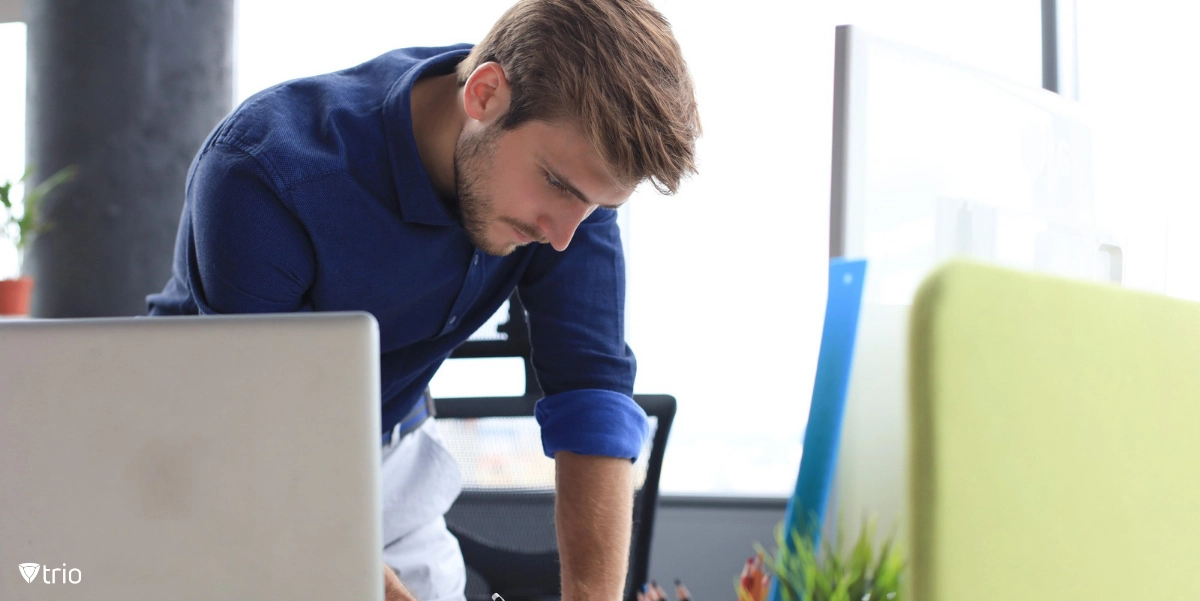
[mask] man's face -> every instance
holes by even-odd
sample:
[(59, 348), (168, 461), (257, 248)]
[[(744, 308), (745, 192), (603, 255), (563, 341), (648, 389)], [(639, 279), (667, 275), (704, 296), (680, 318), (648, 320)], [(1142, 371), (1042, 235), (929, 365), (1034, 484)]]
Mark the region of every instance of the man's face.
[(535, 242), (548, 243), (561, 252), (568, 246), (578, 225), (598, 207), (614, 208), (627, 200), (633, 190), (616, 184), (608, 176), (598, 155), (574, 128), (532, 121), (506, 132), (494, 125), (464, 131), (456, 145), (454, 158), (456, 184), (464, 226), (472, 243), (488, 254), (500, 256), (509, 254), (518, 247)]

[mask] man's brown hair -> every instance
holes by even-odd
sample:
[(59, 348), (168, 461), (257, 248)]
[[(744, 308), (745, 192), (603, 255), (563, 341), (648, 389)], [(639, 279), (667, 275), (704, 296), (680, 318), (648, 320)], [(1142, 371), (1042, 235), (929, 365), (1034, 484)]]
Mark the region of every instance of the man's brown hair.
[(619, 184), (631, 187), (649, 177), (661, 193), (675, 193), (683, 177), (695, 172), (694, 141), (701, 128), (690, 75), (666, 19), (646, 0), (521, 0), (508, 10), (458, 67), (457, 78), (461, 86), (481, 63), (494, 61), (503, 68), (511, 88), (510, 107), (498, 124), (504, 129), (512, 129), (528, 121), (567, 122), (581, 129)]

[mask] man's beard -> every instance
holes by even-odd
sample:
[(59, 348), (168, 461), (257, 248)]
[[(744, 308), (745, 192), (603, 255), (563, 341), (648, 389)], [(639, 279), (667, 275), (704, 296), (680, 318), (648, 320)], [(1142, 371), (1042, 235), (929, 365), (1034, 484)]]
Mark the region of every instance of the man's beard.
[(489, 126), (480, 131), (462, 135), (457, 142), (454, 153), (455, 183), (458, 199), (458, 208), (467, 235), (472, 244), (490, 255), (503, 256), (512, 252), (515, 247), (511, 245), (495, 246), (487, 238), (487, 231), (491, 222), (495, 220), (493, 216), (494, 209), (493, 204), (484, 189), (486, 185), (483, 175), (491, 170), (494, 154), (501, 132), (497, 126)]

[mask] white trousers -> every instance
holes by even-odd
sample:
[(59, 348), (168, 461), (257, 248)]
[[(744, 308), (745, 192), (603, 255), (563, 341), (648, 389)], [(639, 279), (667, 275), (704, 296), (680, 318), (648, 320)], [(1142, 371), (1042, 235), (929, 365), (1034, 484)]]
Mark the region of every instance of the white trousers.
[(444, 516), (461, 491), (461, 475), (456, 463), (443, 444), (434, 419), (428, 419), (422, 426), (402, 438), (393, 446), (387, 445), (382, 448), (381, 483), (382, 488), (383, 557), (384, 561), (398, 572), (402, 582), (419, 601), (465, 601), (465, 568), (457, 540), (446, 528)]

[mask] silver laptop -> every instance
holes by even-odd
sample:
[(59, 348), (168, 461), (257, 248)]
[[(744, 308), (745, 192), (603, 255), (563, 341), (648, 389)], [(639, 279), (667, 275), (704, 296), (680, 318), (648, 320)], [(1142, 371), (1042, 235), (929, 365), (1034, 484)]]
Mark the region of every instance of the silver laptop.
[(0, 321), (0, 599), (122, 601), (133, 599), (171, 599), (177, 601), (330, 599), (376, 601), (383, 598), (379, 483), (380, 390), (377, 323), (365, 312), (297, 315)]

